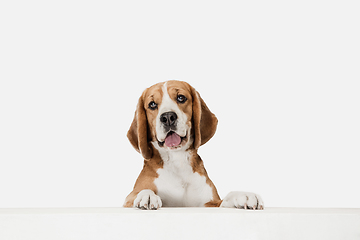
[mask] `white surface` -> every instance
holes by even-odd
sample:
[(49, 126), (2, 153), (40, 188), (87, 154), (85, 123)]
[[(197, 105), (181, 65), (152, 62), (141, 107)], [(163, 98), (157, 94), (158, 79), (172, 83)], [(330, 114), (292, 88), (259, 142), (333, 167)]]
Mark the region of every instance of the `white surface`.
[(65, 209), (0, 209), (0, 239), (7, 240), (19, 239), (30, 240), (85, 239), (89, 240), (108, 239), (230, 239), (298, 240), (296, 239), (358, 240), (360, 236), (360, 209), (318, 209), (268, 208), (263, 211), (215, 208), (163, 208), (157, 211), (147, 211), (135, 209), (113, 208), (70, 208)]
[(121, 207), (126, 195), (130, 192), (143, 164), (141, 157), (127, 141), (126, 132), (130, 126), (138, 99), (143, 89), (157, 82), (172, 79), (186, 80), (196, 88), (219, 120), (218, 130), (213, 139), (199, 149), (210, 177), (222, 198), (231, 191), (246, 191), (261, 194), (266, 207), (360, 207), (360, 196), (357, 185), (360, 181), (357, 165), (360, 159), (360, 80), (360, 13), (360, 0), (244, 1), (96, 1), (74, 0), (51, 1), (39, 0), (1, 0), (0, 8), (0, 207)]

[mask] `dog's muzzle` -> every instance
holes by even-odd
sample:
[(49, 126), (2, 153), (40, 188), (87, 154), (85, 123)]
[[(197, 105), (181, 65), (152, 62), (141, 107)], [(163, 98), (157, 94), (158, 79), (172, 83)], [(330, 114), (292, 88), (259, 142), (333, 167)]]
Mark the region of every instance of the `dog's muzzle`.
[(185, 137), (181, 137), (180, 135), (176, 133), (177, 127), (177, 121), (178, 117), (176, 113), (171, 111), (170, 112), (166, 112), (160, 115), (160, 121), (164, 129), (164, 130), (167, 134), (165, 139), (164, 142), (159, 142), (162, 147), (164, 144), (168, 147), (176, 147), (180, 145), (182, 141)]

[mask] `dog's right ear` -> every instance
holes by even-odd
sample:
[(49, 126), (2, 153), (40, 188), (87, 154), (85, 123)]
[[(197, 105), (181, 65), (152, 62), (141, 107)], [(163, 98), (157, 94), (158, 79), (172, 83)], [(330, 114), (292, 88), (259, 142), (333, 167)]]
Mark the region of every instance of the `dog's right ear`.
[(152, 150), (149, 145), (148, 134), (148, 123), (146, 114), (144, 106), (144, 100), (145, 90), (144, 92), (139, 99), (135, 113), (134, 118), (129, 130), (128, 131), (127, 136), (130, 142), (135, 149), (136, 150), (140, 153), (141, 153), (145, 160), (149, 160), (152, 156), (153, 155)]

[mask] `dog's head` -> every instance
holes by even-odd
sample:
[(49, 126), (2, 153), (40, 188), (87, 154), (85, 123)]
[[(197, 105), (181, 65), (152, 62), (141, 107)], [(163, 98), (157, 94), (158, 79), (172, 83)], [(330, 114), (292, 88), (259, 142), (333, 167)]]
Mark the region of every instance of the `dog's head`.
[(130, 142), (136, 150), (142, 154), (145, 159), (150, 159), (153, 155), (151, 144), (153, 144), (156, 148), (160, 148), (169, 151), (176, 151), (182, 149), (194, 148), (195, 149), (207, 142), (215, 133), (217, 125), (217, 119), (214, 114), (210, 111), (203, 100), (195, 89), (186, 82), (176, 81), (168, 81), (163, 83), (159, 83), (152, 86), (144, 91), (139, 99), (133, 122), (132, 123), (127, 135)]

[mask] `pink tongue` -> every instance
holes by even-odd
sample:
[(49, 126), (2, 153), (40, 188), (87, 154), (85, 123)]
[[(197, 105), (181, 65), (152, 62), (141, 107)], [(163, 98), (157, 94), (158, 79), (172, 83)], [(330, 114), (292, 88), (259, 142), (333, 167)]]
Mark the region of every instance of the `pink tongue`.
[(170, 135), (169, 133), (165, 140), (165, 145), (169, 147), (179, 146), (178, 145), (180, 144), (181, 140), (180, 136), (178, 134), (174, 133), (170, 133)]

